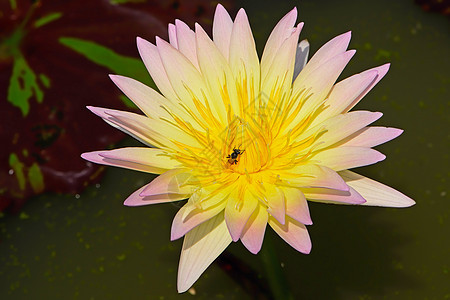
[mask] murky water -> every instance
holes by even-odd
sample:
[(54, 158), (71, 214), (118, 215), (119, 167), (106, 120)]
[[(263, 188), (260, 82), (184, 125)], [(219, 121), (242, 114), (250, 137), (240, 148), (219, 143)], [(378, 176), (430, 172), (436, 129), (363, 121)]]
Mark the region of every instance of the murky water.
[[(277, 250), (293, 292), (297, 299), (445, 299), (450, 297), (450, 227), (449, 223), (450, 201), (448, 192), (449, 98), (450, 42), (448, 22), (443, 16), (424, 12), (410, 1), (319, 1), (305, 0), (297, 2), (280, 1), (269, 3), (254, 1), (241, 4), (246, 8), (260, 49), (276, 21), (295, 4), (299, 9), (299, 20), (306, 22), (301, 37), (310, 40), (313, 52), (329, 39), (348, 30), (354, 31), (350, 47), (358, 50), (342, 77), (388, 62), (393, 64), (385, 79), (359, 104), (357, 108), (384, 112), (384, 116), (377, 124), (402, 128), (406, 131), (400, 138), (378, 148), (388, 156), (385, 161), (358, 171), (399, 189), (416, 200), (416, 206), (408, 209), (392, 209), (310, 204), (314, 225), (308, 227), (314, 244), (311, 255), (299, 254), (275, 236)], [(177, 295), (176, 290), (176, 274), (181, 241), (169, 242), (170, 225), (178, 207), (168, 204), (135, 208), (121, 206), (125, 197), (153, 177), (141, 173), (110, 168), (100, 186), (92, 187), (79, 196), (45, 195), (29, 201), (19, 215), (3, 215), (0, 221), (1, 238), (0, 249), (0, 299), (158, 299), (193, 298), (192, 294)], [(195, 297), (201, 299), (243, 299), (252, 297), (214, 263), (195, 285)], [(229, 246), (229, 251), (249, 263), (262, 279), (259, 257), (250, 254), (240, 243)]]

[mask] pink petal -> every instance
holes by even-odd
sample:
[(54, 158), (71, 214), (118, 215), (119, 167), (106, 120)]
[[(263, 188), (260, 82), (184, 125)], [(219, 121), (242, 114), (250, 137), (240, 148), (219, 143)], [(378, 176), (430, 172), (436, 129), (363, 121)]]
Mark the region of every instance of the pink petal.
[[(165, 145), (163, 141), (154, 138), (150, 133), (154, 133), (157, 138), (158, 134), (152, 130), (147, 131), (141, 129), (148, 126), (147, 121), (148, 118), (143, 116), (128, 112), (124, 112), (116, 110), (90, 106), (87, 106), (88, 109), (95, 114), (100, 117), (106, 122), (112, 126), (120, 130), (136, 139), (140, 141), (146, 145), (151, 147), (155, 146), (164, 147)], [(113, 113), (121, 114), (123, 117), (121, 120), (113, 117), (112, 114)], [(166, 138), (160, 137), (164, 140)], [(127, 118), (124, 116), (129, 116)]]
[(92, 152), (88, 152), (81, 154), (82, 158), (91, 162), (99, 164), (119, 167), (144, 172), (156, 174), (160, 174), (166, 171), (166, 169), (163, 169), (152, 166), (139, 164), (134, 163), (120, 160), (107, 159), (99, 154), (106, 152), (104, 151), (94, 151)]
[(343, 179), (334, 171), (328, 167), (310, 164), (296, 167), (290, 170), (293, 175), (285, 178), (281, 177), (285, 183), (291, 187), (300, 187), (304, 188), (313, 187), (319, 187), (340, 190), (344, 191), (348, 191), (349, 188)]
[[(247, 80), (247, 90), (249, 95), (258, 95), (260, 82), (260, 65), (253, 36), (247, 16), (244, 9), (240, 9), (238, 12), (234, 22), (230, 42), (229, 62), (231, 69), (237, 80), (243, 81), (245, 77)], [(253, 101), (255, 99), (249, 99), (249, 101)]]
[(188, 200), (188, 203), (181, 208), (176, 215), (172, 223), (171, 234), (171, 239), (172, 241), (180, 238), (190, 231), (195, 227), (219, 214), (220, 212), (224, 210), (227, 202), (223, 201), (218, 204), (207, 209), (198, 208), (195, 204), (191, 204)]
[(195, 34), (189, 27), (188, 25), (181, 21), (177, 19), (175, 21), (178, 43), (178, 50), (199, 70), (196, 51)]
[(178, 49), (178, 45), (177, 36), (176, 27), (175, 25), (170, 23), (168, 26), (168, 30), (169, 40), (170, 43), (173, 47)]
[(262, 81), (261, 92), (269, 97), (273, 91), (281, 87), (281, 93), (286, 92), (291, 88), (292, 82), (291, 78), (293, 77), (295, 62), (295, 58), (297, 47), (299, 34), (300, 34), (303, 24), (302, 22), (299, 26), (291, 30), (291, 34), (288, 38), (284, 40), (272, 61), (271, 65), (267, 67), (267, 73), (262, 72), (261, 76)]
[(230, 195), (227, 201), (227, 205), (225, 209), (225, 217), (226, 223), (233, 241), (237, 241), (241, 236), (243, 230), (250, 217), (257, 207), (258, 201), (252, 197), (249, 193), (246, 193), (244, 197), (239, 197), (236, 195)]
[(390, 187), (378, 182), (363, 176), (350, 171), (341, 171), (340, 174), (348, 184), (364, 197), (366, 201), (363, 205), (373, 206), (396, 207), (408, 207), (414, 205), (415, 201), (398, 191)]
[(292, 35), (293, 30), (297, 17), (297, 9), (295, 6), (291, 11), (286, 14), (277, 24), (272, 31), (266, 43), (261, 60), (261, 67), (262, 79), (266, 76), (269, 69), (277, 55), (277, 53), (284, 41)]
[[(180, 99), (196, 115), (201, 115), (194, 101), (193, 96), (205, 107), (210, 106), (205, 104), (210, 101), (212, 101), (208, 89), (200, 72), (187, 58), (165, 41), (157, 37), (156, 40), (157, 45), (163, 64), (173, 88)], [(219, 119), (217, 112), (213, 109), (212, 111), (215, 117)], [(195, 39), (193, 45), (195, 48)]]
[(175, 138), (180, 142), (195, 147), (203, 147), (199, 143), (197, 139), (187, 134), (179, 128), (163, 120), (159, 119), (149, 118), (145, 116), (133, 113), (116, 110), (93, 107), (86, 107), (104, 119), (108, 123), (150, 146), (154, 145), (159, 148), (167, 148), (176, 149), (177, 146), (171, 141), (171, 138)]
[[(222, 97), (221, 91), (225, 88), (231, 99), (232, 98), (237, 99), (237, 93), (234, 86), (226, 83), (234, 81), (234, 78), (228, 63), (219, 50), (203, 29), (202, 27), (197, 24), (195, 33), (196, 37), (197, 53), (199, 63), (201, 72), (212, 94), (215, 99), (221, 99)], [(225, 122), (224, 118), (227, 114), (227, 108), (225, 106), (223, 101), (211, 101), (218, 112), (221, 121)]]
[(397, 137), (403, 133), (403, 130), (395, 128), (387, 127), (366, 127), (359, 130), (353, 134), (344, 139), (338, 146), (366, 147), (373, 147), (382, 144), (391, 140)]
[(286, 223), (282, 225), (274, 218), (269, 216), (269, 224), (276, 233), (291, 246), (298, 251), (305, 254), (309, 254), (312, 246), (310, 238), (305, 225), (287, 216)]
[(311, 95), (302, 108), (303, 114), (299, 114), (297, 118), (293, 122), (294, 125), (303, 118), (305, 114), (309, 114), (314, 109), (326, 98), (334, 84), (343, 70), (355, 53), (355, 50), (349, 50), (349, 51), (339, 54), (331, 58), (311, 72), (304, 74), (305, 70), (311, 63), (311, 61), (306, 65), (293, 84), (293, 94), (298, 93), (303, 89), (307, 90), (308, 95)]
[(167, 171), (157, 177), (141, 192), (140, 196), (147, 196), (170, 193), (181, 194), (192, 194), (192, 183), (196, 184), (196, 179), (185, 169), (180, 168)]
[(149, 141), (154, 140), (160, 144), (165, 145), (170, 145), (172, 149), (176, 149), (172, 139), (176, 140), (186, 145), (189, 145), (193, 147), (204, 147), (196, 138), (186, 133), (183, 129), (168, 122), (161, 118), (149, 118), (141, 115), (115, 110), (106, 110), (107, 115), (111, 116), (110, 121), (116, 121), (127, 126), (127, 130), (135, 128), (135, 135), (139, 135), (143, 137), (148, 137)]
[(306, 225), (311, 225), (312, 223), (307, 202), (305, 196), (300, 189), (294, 188), (283, 187), (282, 190), (285, 196), (286, 204), (286, 214), (293, 219)]
[(213, 38), (214, 42), (227, 61), (228, 61), (229, 55), (230, 42), (233, 25), (233, 21), (224, 7), (220, 4), (218, 4), (215, 12), (213, 24)]
[(139, 107), (147, 116), (156, 118), (163, 117), (167, 117), (171, 116), (167, 112), (162, 106), (165, 106), (166, 104), (170, 104), (169, 100), (165, 98), (160, 94), (151, 88), (131, 78), (126, 77), (117, 75), (109, 75), (111, 79), (123, 93)]
[(310, 73), (325, 63), (332, 58), (345, 52), (347, 48), (351, 38), (351, 33), (350, 31), (335, 37), (321, 47), (313, 56), (308, 63), (303, 69), (299, 76), (302, 77), (306, 77), (310, 75)]
[(243, 244), (251, 253), (256, 254), (260, 251), (262, 245), (266, 227), (268, 220), (268, 214), (266, 210), (262, 205), (259, 205), (253, 213), (243, 229), (241, 237), (241, 241)]
[(382, 112), (354, 111), (347, 113), (337, 115), (311, 128), (297, 138), (299, 141), (316, 133), (320, 130), (326, 130), (315, 142), (316, 147), (315, 150), (323, 149), (341, 141), (351, 135), (375, 121), (382, 116)]
[(386, 75), (390, 67), (389, 63), (360, 73), (360, 75), (364, 76), (368, 73), (375, 71), (379, 74), (378, 75), (372, 83), (351, 103), (343, 110), (343, 112), (347, 112), (353, 108), (373, 87)]
[(147, 184), (134, 192), (124, 201), (124, 205), (129, 206), (139, 206), (162, 203), (172, 202), (185, 199), (189, 197), (189, 195), (177, 194), (162, 194), (147, 196), (141, 196), (142, 191), (149, 185)]
[(318, 202), (338, 204), (362, 204), (367, 201), (357, 192), (350, 186), (348, 191), (341, 191), (337, 190), (320, 188), (316, 188), (302, 189), (306, 198), (313, 201)]
[(316, 154), (312, 159), (320, 165), (326, 166), (336, 171), (339, 171), (368, 165), (376, 163), (385, 159), (387, 157), (376, 150), (364, 147), (339, 147), (335, 148), (330, 148), (322, 151)]
[(179, 293), (186, 292), (208, 267), (226, 248), (231, 242), (231, 238), (226, 225), (223, 214), (219, 214), (218, 216), (214, 217), (207, 221), (196, 227), (186, 234), (183, 244), (178, 271), (178, 275), (177, 288)]
[(318, 115), (311, 126), (313, 126), (329, 118), (341, 113), (361, 95), (374, 81), (378, 74), (377, 70), (372, 70), (372, 71), (354, 75), (336, 84), (332, 89), (326, 101), (326, 109)]
[(265, 190), (264, 194), (266, 198), (268, 207), (267, 212), (276, 219), (282, 224), (286, 223), (285, 222), (285, 217), (286, 213), (285, 206), (285, 200), (284, 195), (281, 190), (276, 187), (272, 185), (265, 184)]
[(177, 97), (168, 78), (167, 74), (162, 63), (162, 61), (156, 46), (145, 40), (137, 36), (137, 46), (141, 57), (147, 69), (158, 88), (165, 97), (174, 101), (176, 101)]
[(160, 174), (175, 167), (180, 164), (166, 156), (163, 156), (167, 153), (163, 150), (152, 148), (131, 147), (129, 148), (124, 148), (107, 151), (98, 151), (83, 153), (81, 157), (89, 161), (96, 163), (126, 168), (151, 173)]

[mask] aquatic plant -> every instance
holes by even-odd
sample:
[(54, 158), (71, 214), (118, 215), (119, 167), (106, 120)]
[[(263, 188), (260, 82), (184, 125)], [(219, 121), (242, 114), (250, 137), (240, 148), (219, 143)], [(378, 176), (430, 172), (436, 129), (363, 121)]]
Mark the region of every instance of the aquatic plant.
[(194, 32), (181, 20), (169, 25), (169, 43), (157, 36), (155, 45), (140, 38), (136, 39), (139, 52), (160, 93), (130, 78), (111, 74), (111, 79), (146, 115), (96, 107), (87, 107), (113, 126), (129, 134), (148, 146), (84, 153), (81, 157), (96, 163), (122, 167), (161, 175), (126, 198), (124, 205), (136, 206), (189, 199), (176, 215), (172, 225), (171, 240), (184, 238), (178, 273), (178, 292), (186, 291), (231, 242), (240, 240), (249, 251), (256, 254), (260, 251), (267, 224), (292, 247), (303, 253), (310, 253), (311, 243), (306, 226), (312, 224), (307, 201), (346, 204), (404, 207), (413, 205), (414, 201), (396, 190), (348, 170), (376, 163), (386, 156), (371, 148), (393, 139), (403, 132), (399, 129), (369, 125), (382, 116), (381, 112), (349, 111), (387, 74), (389, 63), (334, 83), (356, 51), (347, 49), (351, 35), (349, 31), (327, 42), (308, 62), (309, 45), (307, 41), (298, 42), (303, 23), (296, 25), (297, 9), (293, 9), (276, 25), (268, 39), (261, 60), (258, 57), (248, 19), (244, 10), (240, 9), (234, 21), (222, 6), (218, 4), (213, 23), (213, 39), (196, 23)]

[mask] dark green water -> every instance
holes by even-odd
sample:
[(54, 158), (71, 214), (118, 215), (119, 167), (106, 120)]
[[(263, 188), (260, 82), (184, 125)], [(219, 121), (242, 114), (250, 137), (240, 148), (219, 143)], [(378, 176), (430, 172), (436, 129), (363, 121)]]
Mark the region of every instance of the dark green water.
[[(308, 227), (313, 241), (313, 249), (310, 255), (299, 254), (280, 239), (273, 237), (294, 295), (299, 299), (450, 299), (450, 207), (448, 175), (449, 121), (450, 41), (448, 21), (442, 16), (424, 12), (410, 1), (308, 1), (295, 2), (246, 2), (241, 4), (247, 11), (260, 49), (277, 20), (295, 5), (299, 8), (299, 20), (306, 22), (301, 38), (308, 38), (313, 52), (329, 39), (348, 30), (354, 31), (350, 47), (358, 50), (342, 77), (388, 62), (393, 63), (390, 72), (357, 108), (384, 112), (384, 117), (376, 124), (401, 128), (406, 131), (401, 137), (377, 149), (388, 155), (385, 161), (357, 171), (398, 189), (415, 199), (416, 207), (404, 209), (338, 206), (312, 203), (310, 207), (314, 225)], [(168, 204), (135, 208), (123, 207), (122, 203), (126, 196), (153, 177), (141, 173), (110, 168), (100, 186), (90, 188), (78, 197), (55, 195), (46, 195), (30, 200), (19, 215), (0, 217), (1, 240), (0, 247), (0, 299), (182, 299), (187, 298), (210, 299), (244, 299), (252, 298), (214, 263), (194, 286), (197, 295), (176, 293), (176, 277), (181, 241), (169, 242), (170, 226), (178, 207)], [(264, 277), (258, 256), (251, 255), (239, 242), (228, 247), (231, 252), (250, 264), (259, 276)]]

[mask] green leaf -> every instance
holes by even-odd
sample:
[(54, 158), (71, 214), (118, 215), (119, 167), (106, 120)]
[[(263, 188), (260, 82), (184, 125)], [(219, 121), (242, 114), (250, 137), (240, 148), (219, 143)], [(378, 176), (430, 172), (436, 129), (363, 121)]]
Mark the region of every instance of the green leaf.
[(49, 77), (42, 73), (40, 75), (39, 73), (39, 78), (41, 82), (44, 86), (44, 87), (49, 88), (51, 85), (51, 81)]
[[(107, 68), (113, 72), (125, 76), (132, 77), (156, 89), (156, 86), (150, 77), (144, 65), (140, 59), (121, 55), (106, 47), (91, 41), (68, 37), (62, 37), (58, 39), (60, 43), (81, 54), (91, 61), (97, 64)], [(131, 103), (128, 99), (121, 97), (121, 100), (129, 107), (135, 108), (135, 105)]]
[(35, 193), (39, 193), (43, 191), (44, 189), (44, 180), (43, 175), (38, 164), (34, 162), (28, 170), (28, 178), (32, 188), (33, 189)]
[(26, 183), (24, 172), (24, 164), (20, 161), (18, 157), (15, 153), (11, 153), (9, 157), (9, 164), (16, 176), (19, 184), (19, 188), (24, 191)]
[(151, 80), (144, 65), (140, 59), (121, 55), (106, 47), (91, 41), (68, 37), (60, 37), (59, 42), (73, 50), (81, 54), (91, 61), (108, 69), (118, 74), (135, 78), (154, 87), (155, 85)]
[(42, 102), (44, 94), (36, 80), (37, 79), (36, 75), (33, 71), (29, 66), (22, 55), (16, 55), (14, 59), (13, 69), (8, 90), (8, 95), (7, 97), (8, 101), (21, 110), (23, 115), (24, 116), (28, 115), (30, 107), (29, 102), (30, 98), (34, 96), (36, 97), (38, 103)]
[(58, 19), (62, 17), (63, 14), (60, 12), (54, 12), (56, 13), (51, 13), (44, 16), (45, 17), (40, 18), (34, 22), (34, 27), (37, 28), (45, 25)]
[(16, 10), (17, 8), (17, 4), (16, 0), (10, 0), (10, 5), (12, 10)]

